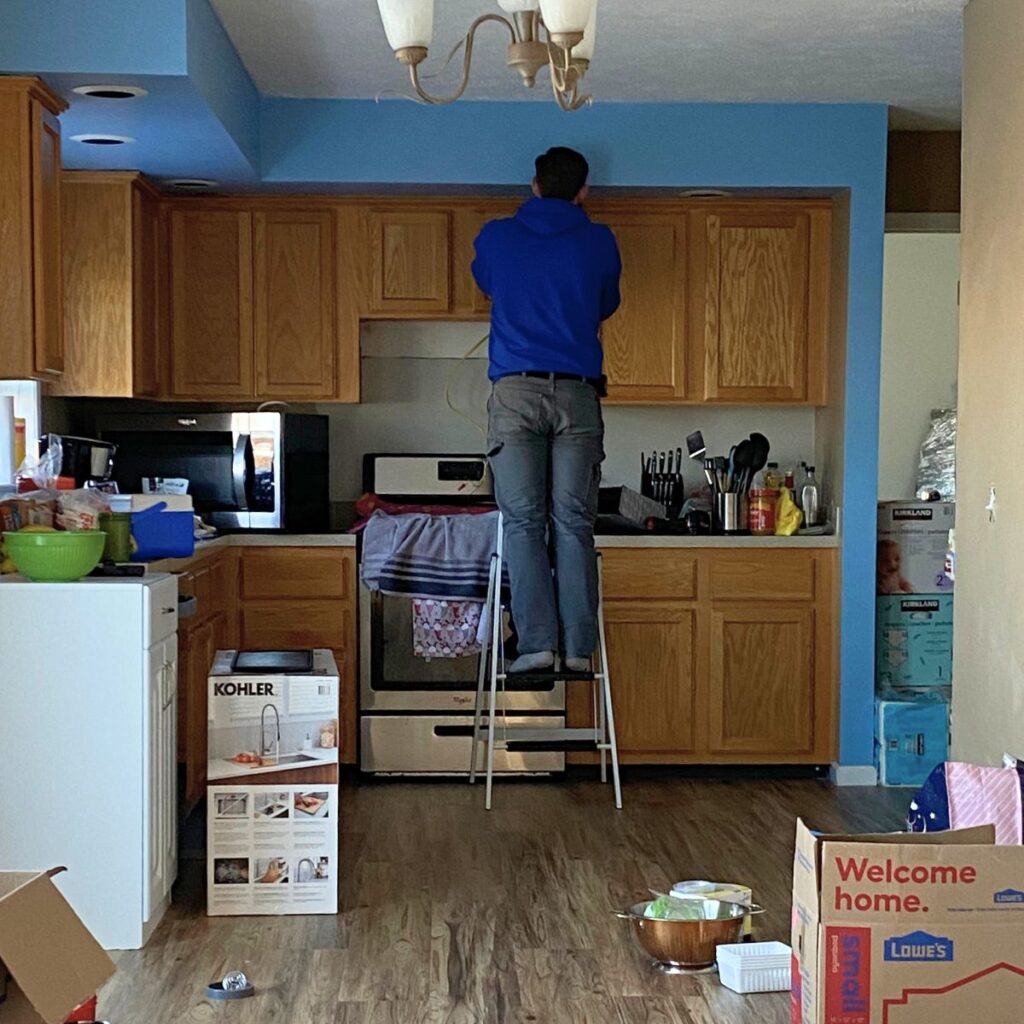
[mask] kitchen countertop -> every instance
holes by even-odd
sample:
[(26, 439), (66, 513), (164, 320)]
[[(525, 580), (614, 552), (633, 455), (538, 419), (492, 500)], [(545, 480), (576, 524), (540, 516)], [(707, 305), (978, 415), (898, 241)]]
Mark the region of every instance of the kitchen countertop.
[(285, 765), (276, 765), (254, 768), (235, 763), (226, 759), (218, 758), (208, 761), (207, 778), (212, 782), (229, 781), (242, 778), (277, 772), (292, 771), (338, 762), (338, 747), (324, 748), (315, 747), (309, 750), (295, 751), (311, 758), (309, 761)]
[(776, 536), (730, 536), (655, 534), (638, 534), (620, 535), (597, 535), (596, 540), (597, 549), (623, 548), (768, 549), (791, 548), (838, 548), (840, 539), (837, 535), (801, 536), (786, 537)]
[(245, 533), (222, 534), (207, 540), (197, 541), (194, 554), (186, 558), (164, 559), (148, 563), (148, 571), (176, 573), (187, 571), (197, 558), (201, 558), (204, 554), (231, 547), (332, 547), (355, 548), (357, 540), (356, 535), (345, 533), (296, 534)]

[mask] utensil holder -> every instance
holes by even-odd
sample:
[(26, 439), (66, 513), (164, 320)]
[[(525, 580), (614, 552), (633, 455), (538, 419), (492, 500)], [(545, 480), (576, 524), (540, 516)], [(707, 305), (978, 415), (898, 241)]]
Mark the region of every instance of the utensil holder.
[(716, 492), (714, 502), (714, 528), (716, 533), (725, 534), (739, 534), (747, 532), (748, 524), (748, 504), (746, 495), (736, 492)]

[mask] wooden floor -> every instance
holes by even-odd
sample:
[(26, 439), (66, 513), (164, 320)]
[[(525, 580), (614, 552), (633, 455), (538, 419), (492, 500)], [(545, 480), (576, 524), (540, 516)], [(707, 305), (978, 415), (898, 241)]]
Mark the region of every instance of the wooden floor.
[[(723, 988), (715, 975), (668, 977), (655, 973), (634, 946), (626, 924), (608, 913), (644, 897), (647, 886), (664, 887), (686, 877), (748, 882), (769, 912), (758, 921), (754, 938), (788, 940), (793, 821), (800, 814), (816, 828), (832, 831), (901, 828), (907, 792), (836, 788), (814, 781), (726, 781), (638, 778), (625, 774), (625, 810), (614, 812), (610, 790), (590, 780), (499, 782), (492, 813), (483, 811), (483, 790), (462, 783), (346, 782), (342, 791), (341, 912), (334, 918), (206, 918), (199, 860), (186, 863), (177, 903), (145, 950), (118, 955), (119, 972), (101, 994), (100, 1014), (114, 1024), (177, 1024), (212, 1021), (234, 1024), (457, 1024), (651, 1022), (670, 1024), (789, 1024), (788, 995), (738, 996)], [(203, 986), (234, 968), (245, 970), (259, 990), (256, 998), (232, 1004), (207, 1004)]]

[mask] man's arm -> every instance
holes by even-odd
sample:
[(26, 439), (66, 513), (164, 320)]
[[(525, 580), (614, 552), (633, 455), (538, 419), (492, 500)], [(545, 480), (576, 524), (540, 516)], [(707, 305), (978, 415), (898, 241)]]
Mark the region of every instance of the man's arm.
[(603, 322), (613, 315), (619, 307), (621, 300), (620, 289), (621, 259), (613, 233), (608, 229), (610, 247), (609, 268), (602, 280), (600, 310), (600, 317)]
[(491, 297), (491, 279), (489, 262), (487, 254), (489, 248), (486, 237), (489, 225), (485, 225), (476, 238), (474, 242), (475, 257), (471, 265), (472, 274), (480, 290), (487, 296)]

